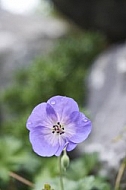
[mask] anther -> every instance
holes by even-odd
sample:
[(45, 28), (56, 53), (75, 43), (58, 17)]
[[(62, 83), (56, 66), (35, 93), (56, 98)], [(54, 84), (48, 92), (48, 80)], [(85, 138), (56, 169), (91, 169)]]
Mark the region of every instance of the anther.
[(62, 134), (64, 134), (64, 132), (60, 132), (60, 136)]
[(57, 122), (57, 124), (53, 125), (53, 128), (52, 133), (55, 133), (56, 131), (56, 133), (61, 135), (62, 134), (64, 133), (63, 129), (64, 131), (64, 127), (61, 127), (63, 126), (59, 123), (61, 122)]

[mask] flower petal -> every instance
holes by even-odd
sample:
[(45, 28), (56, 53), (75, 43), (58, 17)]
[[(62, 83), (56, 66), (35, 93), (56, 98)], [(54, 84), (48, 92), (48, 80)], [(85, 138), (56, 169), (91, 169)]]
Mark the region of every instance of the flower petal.
[(73, 150), (77, 145), (76, 143), (69, 142), (67, 146), (66, 150), (69, 151)]
[(60, 122), (65, 122), (63, 121), (68, 118), (66, 117), (73, 112), (75, 111), (79, 111), (79, 109), (77, 103), (71, 98), (70, 98), (63, 96), (55, 96), (51, 98), (46, 102), (48, 103), (52, 106), (57, 114), (58, 118)]
[(76, 111), (72, 112), (69, 116), (67, 122), (66, 120), (66, 124), (78, 122), (80, 119), (81, 114), (80, 113), (79, 111)]
[(81, 115), (80, 112), (76, 111), (74, 113), (73, 111), (67, 119), (64, 126), (66, 127), (64, 127), (65, 129), (65, 134), (66, 138), (70, 139), (72, 136), (76, 135), (76, 125), (78, 125), (78, 123), (80, 120)]
[(65, 147), (66, 147), (67, 143), (65, 139), (63, 137), (59, 136), (59, 143), (60, 145), (56, 153), (55, 154), (56, 156), (60, 156), (60, 155)]
[[(34, 152), (36, 152), (38, 155), (48, 157), (55, 155), (55, 154), (57, 151), (59, 147), (59, 143), (57, 138), (54, 138), (54, 134), (53, 134), (49, 131), (50, 129), (42, 127), (37, 127), (39, 128), (35, 128), (37, 129), (35, 130), (30, 131), (30, 141), (32, 145)], [(51, 138), (51, 142), (50, 140)]]
[(26, 125), (29, 130), (33, 129), (38, 126), (43, 126), (43, 122), (45, 126), (45, 124), (44, 121), (45, 123), (47, 119), (45, 118), (47, 118), (46, 107), (47, 104), (46, 103), (42, 103), (38, 105), (33, 109), (33, 110), (27, 121), (27, 124)]
[(53, 108), (50, 104), (47, 103), (46, 110), (47, 114), (50, 120), (51, 118), (52, 122), (53, 123), (57, 123), (58, 119), (56, 114)]
[(49, 104), (45, 103), (40, 103), (42, 104), (37, 105), (33, 110), (27, 121), (27, 124), (26, 125), (29, 130), (33, 130), (36, 127), (41, 126), (45, 126), (51, 128), (53, 126), (53, 122), (54, 124), (56, 119), (57, 121), (57, 117), (55, 112), (51, 106)]
[(87, 118), (86, 118), (84, 114), (81, 113), (79, 121), (78, 121), (74, 123), (74, 127), (75, 133), (72, 134), (74, 135), (69, 136), (69, 140), (74, 143), (80, 143), (82, 142), (87, 138), (91, 131), (92, 125), (91, 126), (91, 121)]

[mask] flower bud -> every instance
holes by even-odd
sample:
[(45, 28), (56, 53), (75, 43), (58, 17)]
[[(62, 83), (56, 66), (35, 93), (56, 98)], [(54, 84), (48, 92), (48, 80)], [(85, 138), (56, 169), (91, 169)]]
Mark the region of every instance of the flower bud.
[(50, 188), (52, 187), (48, 184), (44, 184), (44, 189), (41, 190), (54, 190)]
[(66, 170), (66, 169), (69, 165), (70, 160), (69, 159), (68, 155), (66, 153), (64, 154), (63, 155), (61, 159), (61, 165), (64, 170)]

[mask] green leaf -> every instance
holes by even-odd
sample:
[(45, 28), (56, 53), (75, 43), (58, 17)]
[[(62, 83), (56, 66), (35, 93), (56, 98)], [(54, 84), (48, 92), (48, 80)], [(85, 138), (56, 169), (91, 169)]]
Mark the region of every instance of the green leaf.
[(25, 150), (22, 145), (22, 141), (13, 137), (7, 136), (5, 136), (0, 138), (0, 178), (4, 180), (5, 180), (9, 179), (9, 175), (8, 177), (10, 171), (18, 171), (21, 169), (26, 169), (31, 172), (37, 167), (38, 167), (39, 163), (38, 159), (33, 156), (31, 156), (31, 153)]
[[(66, 177), (73, 180), (78, 180), (85, 177), (87, 175), (88, 175), (94, 171), (96, 166), (97, 166), (97, 170), (99, 165), (98, 162), (98, 155), (95, 153), (91, 154), (85, 154), (79, 158), (76, 159), (70, 162), (70, 167), (68, 168), (66, 173), (65, 174)], [(79, 169), (79, 173), (78, 171)]]

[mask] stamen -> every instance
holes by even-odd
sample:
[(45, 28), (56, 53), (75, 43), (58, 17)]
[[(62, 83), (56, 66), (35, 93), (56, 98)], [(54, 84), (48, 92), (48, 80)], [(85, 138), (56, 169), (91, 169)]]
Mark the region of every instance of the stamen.
[(55, 133), (62, 135), (60, 134), (64, 134), (64, 127), (61, 126), (60, 122), (56, 122), (58, 123), (55, 125), (53, 125), (52, 133), (54, 133), (57, 132)]

